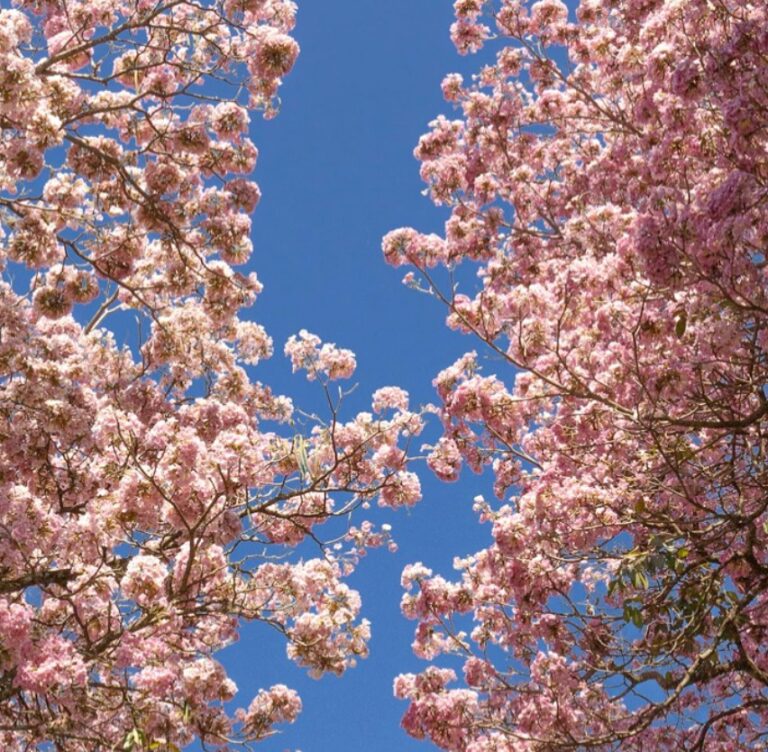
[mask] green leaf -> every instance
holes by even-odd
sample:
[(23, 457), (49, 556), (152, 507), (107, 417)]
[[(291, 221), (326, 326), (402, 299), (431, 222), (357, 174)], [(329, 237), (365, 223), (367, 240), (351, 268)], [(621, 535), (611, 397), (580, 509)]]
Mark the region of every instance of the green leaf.
[(123, 750), (129, 751), (139, 747), (142, 745), (144, 734), (137, 728), (133, 729), (127, 733), (122, 746)]
[(647, 589), (649, 586), (649, 581), (646, 575), (642, 571), (635, 570), (632, 575), (632, 581), (635, 588), (642, 589)]
[(643, 626), (643, 619), (641, 610), (633, 606), (627, 604), (624, 606), (623, 615), (624, 621), (632, 623), (635, 627), (639, 628)]
[(675, 323), (675, 333), (678, 338), (682, 338), (685, 333), (687, 325), (687, 316), (685, 312), (681, 312), (678, 316)]
[(308, 457), (305, 440), (302, 435), (298, 434), (294, 437), (293, 444), (293, 452), (298, 464), (301, 477), (304, 480), (311, 477), (308, 461)]

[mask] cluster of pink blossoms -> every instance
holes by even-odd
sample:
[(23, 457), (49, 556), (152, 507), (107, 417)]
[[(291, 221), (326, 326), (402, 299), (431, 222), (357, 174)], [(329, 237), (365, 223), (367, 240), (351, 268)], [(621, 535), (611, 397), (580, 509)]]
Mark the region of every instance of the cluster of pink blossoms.
[[(334, 406), (332, 420), (306, 426), (293, 421), (293, 402), (250, 377), (245, 368), (271, 356), (273, 343), (261, 324), (239, 318), (262, 290), (258, 277), (235, 270), (251, 255), (251, 217), (261, 193), (249, 177), (259, 154), (247, 134), (251, 110), (275, 115), (278, 87), (297, 59), (298, 46), (291, 36), (296, 8), (291, 0), (226, 0), (222, 3), (175, 0), (75, 0), (65, 3), (21, 0), (0, 14), (0, 495), (0, 748), (9, 752), (50, 747), (65, 752), (177, 750), (195, 740), (221, 751), (269, 736), (277, 723), (293, 722), (302, 707), (296, 693), (280, 684), (261, 691), (245, 710), (226, 712), (238, 689), (214, 654), (237, 639), (242, 620), (266, 622), (285, 636), (287, 656), (313, 674), (340, 673), (366, 653), (370, 627), (360, 616), (360, 598), (342, 580), (367, 548), (390, 543), (389, 532), (360, 521), (342, 537), (341, 551), (327, 548), (316, 527), (374, 500), (391, 507), (417, 501), (419, 484), (406, 469), (408, 440), (421, 431), (421, 417), (409, 409), (407, 394), (393, 388), (376, 394), (373, 409), (345, 421)], [(287, 355), (323, 384), (353, 375), (355, 356), (304, 333), (287, 345)], [(136, 351), (117, 345), (109, 326), (127, 313), (141, 323)], [(318, 542), (314, 558), (300, 560), (290, 549), (307, 539)]]
[(294, 372), (301, 370), (306, 370), (308, 380), (315, 380), (319, 375), (331, 379), (347, 379), (352, 376), (356, 367), (355, 355), (350, 350), (339, 348), (329, 343), (322, 344), (320, 338), (302, 329), (297, 336), (291, 336), (285, 346), (285, 353), (291, 360)]
[[(415, 150), (432, 199), (451, 209), (442, 238), (402, 228), (387, 235), (382, 248), (389, 263), (413, 267), (405, 279), (445, 303), (447, 326), (478, 339), (496, 371), (492, 376), (478, 354), (469, 353), (437, 376), (444, 435), (432, 448), (429, 464), (441, 479), (456, 480), (463, 466), (493, 472), (498, 504), (476, 499), (480, 520), (493, 526), (490, 546), (458, 562), (459, 580), (453, 584), (420, 565), (405, 571), (403, 612), (418, 622), (413, 648), (420, 657), (463, 663), (463, 686), (451, 688), (456, 673), (435, 666), (396, 681), (396, 694), (411, 701), (403, 722), (407, 732), (453, 752), (537, 752), (545, 750), (686, 750), (710, 752), (763, 749), (768, 729), (768, 471), (765, 460), (768, 437), (768, 264), (768, 5), (752, 0), (583, 0), (573, 12), (560, 0), (456, 0), (452, 38), (462, 55), (483, 49), (489, 61), (469, 83), (458, 73), (445, 78), (442, 91), (458, 115), (436, 119)], [(442, 286), (442, 269), (453, 270), (473, 266), (479, 281), (474, 289)], [(464, 269), (450, 279), (471, 279)]]

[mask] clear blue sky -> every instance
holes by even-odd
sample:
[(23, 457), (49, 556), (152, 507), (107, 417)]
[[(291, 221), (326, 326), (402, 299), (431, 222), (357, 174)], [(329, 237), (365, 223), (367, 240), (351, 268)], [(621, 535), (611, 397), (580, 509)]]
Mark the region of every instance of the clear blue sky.
[[(280, 350), (286, 337), (303, 327), (358, 353), (358, 388), (348, 407), (352, 410), (367, 409), (372, 390), (393, 383), (409, 390), (417, 404), (436, 399), (430, 383), (435, 374), (476, 343), (447, 332), (440, 304), (401, 285), (402, 272), (384, 265), (379, 247), (383, 234), (404, 224), (439, 233), (446, 216), (420, 194), (422, 187), (412, 149), (432, 118), (451, 109), (442, 99), (439, 83), (448, 71), (477, 69), (478, 60), (460, 60), (448, 38), (453, 9), (450, 0), (303, 0), (296, 35), (303, 49), (299, 62), (282, 89), (283, 108), (277, 120), (254, 123), (253, 131), (261, 156), (256, 176), (265, 196), (255, 214), (253, 267), (266, 287), (252, 315), (266, 326)], [(399, 614), (400, 574), (405, 563), (419, 560), (450, 577), (452, 557), (477, 551), (488, 539), (488, 530), (479, 526), (470, 508), (474, 494), (490, 491), (488, 482), (468, 474), (456, 485), (439, 484), (421, 467), (425, 500), (411, 512), (389, 516), (401, 549), (395, 556), (381, 550), (367, 557), (352, 580), (363, 596), (365, 616), (374, 623), (370, 657), (340, 679), (311, 680), (285, 660), (283, 644), (262, 625), (245, 626), (240, 643), (220, 656), (239, 686), (243, 704), (260, 687), (283, 681), (301, 692), (305, 711), (295, 725), (259, 747), (265, 752), (300, 749), (304, 752), (381, 752), (434, 749), (430, 743), (413, 741), (398, 727), (405, 705), (392, 697), (392, 677), (403, 671), (418, 671), (425, 666), (410, 654), (413, 625)], [(286, 361), (277, 354), (272, 362), (255, 370), (254, 375), (290, 395), (307, 394), (301, 378), (290, 376)]]

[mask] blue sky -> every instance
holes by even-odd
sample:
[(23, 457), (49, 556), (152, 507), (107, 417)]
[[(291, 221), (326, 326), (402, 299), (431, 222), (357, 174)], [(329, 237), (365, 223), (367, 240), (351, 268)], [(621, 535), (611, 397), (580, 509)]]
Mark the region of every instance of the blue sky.
[[(368, 408), (370, 392), (383, 385), (396, 384), (409, 390), (417, 404), (435, 400), (430, 382), (437, 372), (476, 344), (445, 329), (443, 308), (436, 302), (401, 285), (402, 272), (386, 266), (379, 250), (382, 235), (404, 224), (439, 233), (447, 215), (419, 193), (424, 189), (411, 151), (432, 118), (451, 109), (442, 99), (439, 83), (448, 71), (477, 69), (477, 61), (459, 59), (448, 36), (453, 4), (448, 0), (305, 0), (300, 6), (296, 36), (302, 48), (300, 59), (281, 91), (284, 106), (277, 120), (254, 123), (253, 133), (261, 154), (256, 176), (265, 197), (254, 215), (254, 252), (252, 264), (266, 288), (251, 314), (269, 330), (279, 351), (286, 337), (304, 327), (358, 355), (357, 390), (347, 405), (350, 412)], [(259, 747), (266, 752), (300, 748), (304, 752), (336, 752), (434, 749), (433, 745), (408, 738), (398, 725), (406, 706), (392, 697), (393, 676), (425, 667), (410, 653), (413, 625), (399, 614), (400, 574), (405, 563), (419, 560), (450, 577), (452, 557), (477, 551), (488, 539), (488, 530), (479, 526), (471, 510), (472, 497), (489, 489), (489, 483), (470, 474), (454, 485), (439, 484), (421, 467), (425, 500), (410, 512), (390, 515), (400, 552), (376, 552), (363, 561), (352, 583), (363, 595), (364, 615), (374, 623), (370, 657), (340, 679), (311, 680), (285, 660), (282, 641), (261, 625), (245, 626), (240, 643), (220, 655), (240, 689), (243, 703), (260, 687), (283, 681), (301, 692), (305, 710), (296, 724)], [(312, 399), (300, 377), (290, 375), (288, 363), (280, 355), (254, 371), (253, 375), (290, 395)]]

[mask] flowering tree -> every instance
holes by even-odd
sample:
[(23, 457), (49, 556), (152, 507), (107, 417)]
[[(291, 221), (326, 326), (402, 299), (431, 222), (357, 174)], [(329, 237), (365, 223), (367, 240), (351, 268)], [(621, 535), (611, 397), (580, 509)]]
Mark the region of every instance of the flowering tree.
[[(445, 663), (396, 680), (396, 694), (411, 701), (403, 725), (416, 738), (428, 737), (442, 749), (470, 752), (556, 750), (758, 750), (768, 745), (768, 398), (768, 295), (766, 291), (768, 215), (768, 5), (747, 0), (583, 0), (573, 20), (560, 0), (456, 0), (452, 35), (460, 53), (488, 52), (487, 63), (469, 85), (457, 73), (444, 79), (444, 95), (459, 108), (460, 119), (438, 118), (415, 150), (433, 200), (451, 209), (443, 238), (402, 228), (386, 236), (383, 249), (390, 264), (414, 266), (405, 281), (445, 303), (448, 327), (475, 336), (490, 354), (490, 367), (471, 351), (437, 376), (444, 433), (430, 455), (431, 468), (442, 480), (455, 480), (462, 466), (492, 470), (499, 505), (476, 499), (480, 519), (493, 525), (489, 547), (458, 562), (459, 579), (451, 583), (419, 564), (405, 570), (403, 611), (418, 622), (414, 651), (429, 661), (444, 653), (463, 659), (463, 688), (449, 688), (457, 675)], [(467, 268), (477, 272), (477, 286), (463, 291)]]
[[(16, 10), (0, 9), (0, 251), (4, 276), (0, 288), (0, 747), (4, 750), (56, 749), (60, 752), (175, 750), (197, 738), (206, 749), (260, 740), (300, 711), (299, 696), (283, 685), (266, 688), (232, 718), (224, 709), (237, 690), (213, 654), (236, 639), (240, 619), (264, 621), (285, 635), (289, 656), (314, 674), (340, 673), (366, 651), (368, 624), (359, 618), (359, 597), (342, 582), (361, 550), (387, 541), (369, 522), (340, 532), (348, 544), (332, 556), (315, 533), (316, 525), (376, 498), (384, 505), (411, 504), (419, 497), (418, 481), (404, 470), (405, 453), (397, 441), (421, 429), (403, 391), (387, 387), (374, 395), (374, 411), (343, 423), (327, 382), (352, 375), (355, 356), (303, 331), (285, 346), (294, 366), (324, 385), (329, 401), (328, 419), (293, 420), (291, 401), (248, 377), (244, 368), (269, 356), (273, 345), (261, 325), (238, 317), (262, 289), (256, 277), (233, 270), (251, 254), (250, 215), (259, 200), (259, 188), (248, 179), (258, 152), (247, 136), (250, 108), (275, 115), (277, 87), (295, 62), (299, 47), (290, 36), (296, 6), (289, 0), (76, 0), (43, 2), (19, 0)], [(134, 349), (118, 345), (111, 327), (123, 332), (135, 320), (140, 332)], [(289, 553), (306, 539), (302, 559)]]

